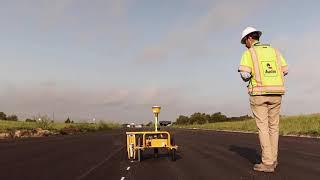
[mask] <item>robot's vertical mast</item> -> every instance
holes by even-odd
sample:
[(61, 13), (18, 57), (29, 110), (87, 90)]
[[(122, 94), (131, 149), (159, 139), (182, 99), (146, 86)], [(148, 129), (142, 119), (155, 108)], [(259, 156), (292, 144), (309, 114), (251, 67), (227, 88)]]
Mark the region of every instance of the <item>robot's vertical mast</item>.
[(158, 130), (158, 122), (159, 124), (158, 120), (158, 116), (160, 112), (161, 108), (160, 106), (153, 106), (152, 109), (154, 114), (155, 120), (155, 132), (159, 131)]

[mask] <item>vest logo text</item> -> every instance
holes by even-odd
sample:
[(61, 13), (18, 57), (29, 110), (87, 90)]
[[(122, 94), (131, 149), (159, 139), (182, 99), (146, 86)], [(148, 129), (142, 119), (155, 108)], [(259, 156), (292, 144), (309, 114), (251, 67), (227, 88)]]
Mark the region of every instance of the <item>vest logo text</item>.
[(268, 60), (270, 61), (266, 60), (268, 61), (261, 61), (261, 66), (259, 67), (263, 67), (261, 69), (262, 74), (263, 72), (264, 77), (276, 77), (278, 74), (278, 70), (277, 66), (276, 61), (272, 61)]
[(267, 69), (265, 71), (266, 74), (270, 74), (277, 73), (276, 70), (274, 70), (270, 63), (267, 63)]

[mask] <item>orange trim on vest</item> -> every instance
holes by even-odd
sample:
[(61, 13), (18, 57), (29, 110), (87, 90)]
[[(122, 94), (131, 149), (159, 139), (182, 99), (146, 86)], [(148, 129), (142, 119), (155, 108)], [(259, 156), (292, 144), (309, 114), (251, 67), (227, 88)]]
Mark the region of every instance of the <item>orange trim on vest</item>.
[(256, 52), (253, 47), (249, 49), (253, 63), (253, 65), (255, 72), (255, 78), (258, 86), (261, 86), (262, 84), (260, 71), (259, 66), (259, 64)]
[(281, 68), (283, 73), (288, 73), (288, 66), (282, 66), (282, 68)]
[[(282, 72), (283, 72), (282, 67), (282, 65), (280, 53), (277, 49), (274, 49), (276, 54), (277, 59), (278, 67), (279, 72)], [(281, 74), (282, 83), (284, 84), (284, 74), (282, 73)]]
[(262, 86), (259, 86), (255, 87), (249, 88), (249, 93), (264, 93), (273, 92), (284, 93), (285, 91), (285, 87), (281, 86), (266, 86), (260, 87)]

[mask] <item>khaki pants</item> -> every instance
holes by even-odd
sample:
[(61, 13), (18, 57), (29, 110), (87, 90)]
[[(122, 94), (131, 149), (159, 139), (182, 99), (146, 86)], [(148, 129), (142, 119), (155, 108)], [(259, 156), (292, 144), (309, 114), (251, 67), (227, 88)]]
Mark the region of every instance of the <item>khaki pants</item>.
[(270, 165), (277, 161), (278, 151), (279, 127), (279, 118), (281, 102), (282, 96), (272, 95), (266, 95), (264, 96), (250, 96), (250, 103), (251, 107), (258, 129), (259, 137), (262, 153), (262, 162), (265, 164)]

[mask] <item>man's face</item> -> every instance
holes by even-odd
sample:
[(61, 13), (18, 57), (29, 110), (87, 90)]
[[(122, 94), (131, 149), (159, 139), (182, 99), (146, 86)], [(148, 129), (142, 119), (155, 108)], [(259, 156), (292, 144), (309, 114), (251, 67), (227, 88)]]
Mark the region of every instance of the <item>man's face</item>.
[(247, 37), (245, 41), (245, 45), (248, 49), (251, 48), (251, 39), (253, 39), (249, 36), (250, 37)]

